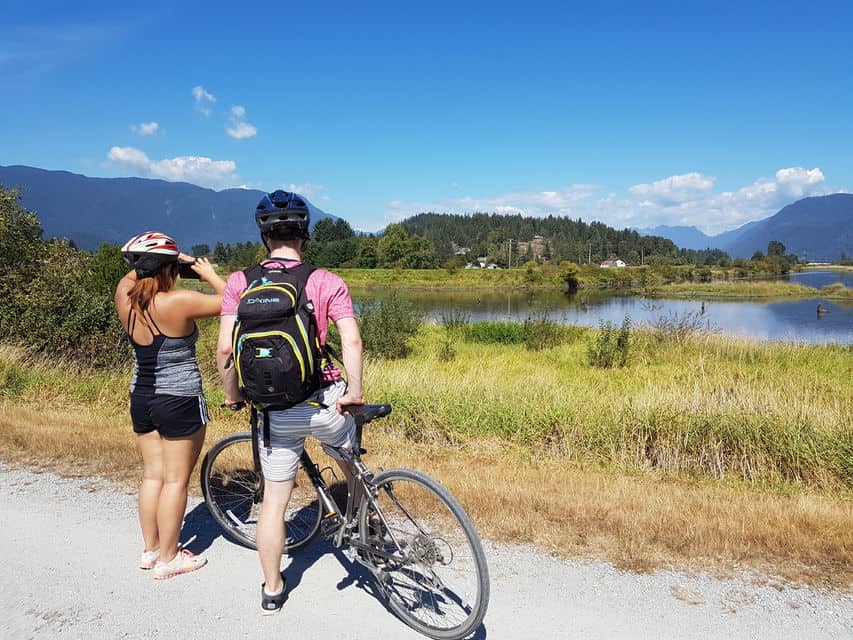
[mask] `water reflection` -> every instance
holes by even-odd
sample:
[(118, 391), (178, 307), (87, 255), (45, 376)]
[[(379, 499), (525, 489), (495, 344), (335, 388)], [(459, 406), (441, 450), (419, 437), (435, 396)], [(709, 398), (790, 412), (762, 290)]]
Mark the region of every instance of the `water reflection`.
[[(853, 306), (846, 306), (820, 298), (792, 301), (741, 300), (736, 301), (660, 299), (608, 295), (597, 292), (586, 292), (573, 296), (551, 291), (542, 292), (446, 291), (423, 291), (401, 290), (400, 295), (408, 300), (432, 322), (439, 322), (443, 314), (451, 311), (464, 312), (472, 321), (491, 320), (505, 320), (522, 321), (529, 317), (544, 314), (561, 323), (595, 326), (602, 320), (620, 324), (625, 315), (630, 315), (635, 324), (651, 324), (666, 314), (698, 313), (704, 322), (726, 334), (776, 341), (798, 341), (816, 343), (853, 343)], [(390, 295), (390, 289), (353, 290), (353, 296), (357, 304)], [(808, 272), (815, 283), (808, 286), (822, 286), (819, 272)], [(817, 313), (818, 302), (829, 312), (823, 315)], [(835, 279), (825, 283), (839, 282), (839, 272), (832, 272)], [(841, 279), (848, 286), (853, 286), (853, 281)]]

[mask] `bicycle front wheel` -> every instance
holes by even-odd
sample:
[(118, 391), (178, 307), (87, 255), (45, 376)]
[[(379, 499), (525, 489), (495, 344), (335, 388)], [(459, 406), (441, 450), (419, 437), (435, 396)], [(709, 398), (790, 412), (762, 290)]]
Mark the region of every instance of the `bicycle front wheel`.
[[(256, 528), (261, 505), (259, 501), (263, 494), (263, 477), (255, 468), (252, 449), (252, 437), (250, 431), (233, 434), (217, 442), (208, 452), (203, 461), (201, 469), (201, 487), (208, 509), (213, 517), (231, 539), (249, 548), (256, 549)], [(286, 538), (285, 554), (291, 552), (307, 544), (318, 531), (321, 515), (320, 505), (317, 490), (300, 464), (291, 498), (286, 509), (284, 523)]]
[(376, 494), (374, 500), (362, 497), (359, 519), (359, 531), (368, 533), (361, 539), (377, 552), (363, 554), (387, 598), (390, 608), (407, 624), (424, 635), (441, 640), (449, 640), (467, 637), (481, 624), (487, 609), (490, 589), (487, 565), (480, 540), (470, 520), (460, 505), (443, 486), (420, 472), (408, 469), (391, 469), (383, 472), (374, 479)]

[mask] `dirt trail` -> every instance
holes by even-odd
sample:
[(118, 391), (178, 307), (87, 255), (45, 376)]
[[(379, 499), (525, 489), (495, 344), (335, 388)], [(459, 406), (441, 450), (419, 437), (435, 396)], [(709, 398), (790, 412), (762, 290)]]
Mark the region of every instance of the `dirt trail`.
[[(254, 553), (223, 540), (202, 503), (192, 503), (184, 529), (184, 539), (196, 536), (188, 547), (206, 553), (211, 563), (199, 572), (159, 583), (134, 566), (140, 547), (133, 496), (126, 489), (101, 480), (69, 479), (0, 467), (3, 571), (0, 577), (0, 636), (6, 640), (21, 638), (180, 638), (262, 637), (263, 632), (312, 638), (396, 639), (421, 638), (393, 617), (372, 594), (367, 574), (353, 568), (347, 558), (319, 541), (292, 560), (285, 559), (292, 592), (282, 614), (265, 618), (258, 614), (259, 569)], [(853, 638), (853, 601), (850, 597), (756, 580), (724, 580), (671, 572), (643, 575), (621, 572), (604, 563), (564, 561), (529, 548), (487, 545), (492, 580), (492, 600), (484, 626), (475, 637), (493, 640), (528, 638), (545, 639), (662, 638), (706, 640), (710, 638)]]

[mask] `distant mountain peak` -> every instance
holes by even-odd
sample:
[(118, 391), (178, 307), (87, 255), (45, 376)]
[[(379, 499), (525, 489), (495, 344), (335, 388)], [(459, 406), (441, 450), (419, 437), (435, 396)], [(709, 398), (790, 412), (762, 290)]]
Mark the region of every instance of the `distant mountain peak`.
[(773, 239), (783, 243), (787, 250), (805, 259), (821, 261), (839, 260), (842, 254), (853, 255), (853, 194), (838, 193), (821, 196), (810, 196), (787, 205), (774, 215), (764, 219), (749, 222), (735, 229), (713, 236), (708, 236), (693, 226), (672, 226), (662, 225), (646, 229), (637, 229), (643, 235), (659, 235), (669, 239), (681, 248), (695, 249), (716, 248), (724, 250), (733, 257), (749, 258), (757, 251), (766, 252), (768, 243)]
[[(103, 242), (121, 244), (134, 234), (146, 229), (159, 229), (173, 236), (181, 246), (188, 247), (195, 244), (214, 244), (218, 241), (229, 242), (257, 241), (258, 233), (254, 218), (255, 206), (265, 192), (257, 190), (231, 188), (218, 191), (184, 182), (171, 182), (160, 179), (132, 177), (112, 178), (96, 178), (65, 171), (57, 171), (19, 165), (0, 167), (0, 184), (6, 187), (19, 187), (24, 206), (38, 213), (46, 236), (72, 238), (81, 248), (93, 249)], [(312, 213), (312, 225), (326, 217), (335, 217), (315, 207)]]
[(716, 245), (712, 236), (709, 236), (694, 226), (681, 226), (659, 225), (652, 228), (638, 229), (637, 231), (643, 235), (651, 235), (663, 237), (673, 241), (680, 248), (702, 250), (710, 248), (721, 248)]

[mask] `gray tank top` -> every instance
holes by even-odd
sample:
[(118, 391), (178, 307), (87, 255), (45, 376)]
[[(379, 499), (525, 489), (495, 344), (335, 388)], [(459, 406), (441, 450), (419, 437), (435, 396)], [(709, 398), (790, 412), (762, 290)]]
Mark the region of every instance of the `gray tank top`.
[(202, 381), (196, 358), (196, 344), (198, 337), (198, 328), (195, 324), (192, 334), (184, 337), (171, 337), (163, 334), (148, 315), (148, 321), (159, 333), (152, 332), (153, 340), (150, 345), (140, 345), (133, 340), (132, 335), (135, 317), (129, 321), (129, 339), (133, 347), (135, 364), (129, 392), (134, 395), (152, 395), (195, 396), (202, 394)]

